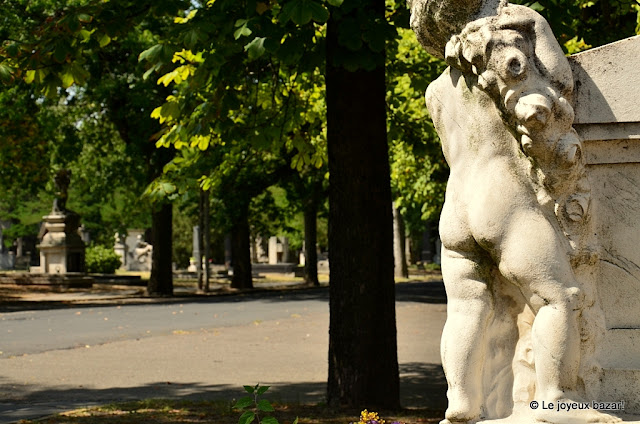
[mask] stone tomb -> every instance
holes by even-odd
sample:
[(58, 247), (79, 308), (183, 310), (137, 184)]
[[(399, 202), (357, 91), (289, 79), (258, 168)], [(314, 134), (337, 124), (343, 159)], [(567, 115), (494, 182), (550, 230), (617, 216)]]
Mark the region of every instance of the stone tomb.
[(575, 79), (574, 127), (583, 140), (588, 178), (591, 184), (592, 202), (592, 227), (599, 245), (598, 261), (595, 265), (601, 307), (605, 316), (606, 329), (604, 337), (598, 348), (598, 358), (603, 370), (599, 399), (604, 400), (625, 400), (625, 412), (640, 415), (640, 106), (640, 35), (575, 55), (569, 60)]

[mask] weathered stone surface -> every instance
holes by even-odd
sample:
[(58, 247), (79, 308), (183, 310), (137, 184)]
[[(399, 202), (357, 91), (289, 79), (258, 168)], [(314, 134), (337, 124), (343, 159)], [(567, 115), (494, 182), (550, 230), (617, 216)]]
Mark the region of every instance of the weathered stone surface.
[(575, 103), (576, 119), (575, 128), (584, 141), (588, 175), (592, 188), (593, 214), (593, 230), (597, 236), (599, 248), (599, 260), (595, 267), (598, 274), (600, 302), (604, 315), (606, 331), (598, 353), (603, 372), (599, 398), (625, 400), (625, 411), (640, 413), (640, 311), (640, 229), (638, 225), (640, 218), (640, 110), (637, 106), (640, 90), (640, 36), (627, 39), (573, 56), (570, 61), (576, 83)]
[(55, 211), (48, 215), (43, 217), (43, 230), (41, 234), (41, 241), (38, 247), (40, 251), (40, 267), (31, 267), (31, 272), (37, 273), (54, 274), (65, 274), (71, 272), (85, 272), (85, 246), (78, 232), (79, 224), (79, 217), (76, 213), (66, 210), (63, 212)]
[[(445, 58), (451, 67), (427, 89), (426, 100), (451, 170), (440, 226), (443, 249), (442, 267), (448, 298), (448, 316), (442, 339), (442, 358), (449, 386), (449, 406), (443, 423), (504, 422), (546, 422), (555, 423), (620, 422), (618, 417), (587, 407), (591, 401), (625, 401), (624, 412), (640, 412), (636, 333), (638, 326), (640, 267), (640, 231), (635, 224), (640, 218), (640, 169), (635, 169), (640, 154), (635, 145), (639, 120), (627, 101), (617, 101), (617, 97), (630, 95), (619, 82), (636, 67), (640, 53), (628, 53), (630, 42), (623, 42), (573, 58), (570, 66), (545, 20), (529, 8), (494, 1), (453, 3), (418, 0), (411, 2), (412, 26), (426, 49)], [(568, 412), (552, 408), (531, 408), (533, 401), (566, 405), (573, 401), (586, 407)], [(613, 66), (602, 63), (615, 60), (622, 53), (636, 56), (631, 62)], [(616, 354), (606, 355), (606, 346), (615, 346)], [(577, 97), (575, 115), (571, 102)], [(581, 119), (574, 129), (574, 115)]]
[(640, 86), (640, 54), (639, 41), (640, 35), (574, 55), (571, 59), (571, 66), (576, 80), (575, 119), (576, 124), (591, 123), (607, 123), (640, 122), (640, 109), (638, 105), (637, 91)]

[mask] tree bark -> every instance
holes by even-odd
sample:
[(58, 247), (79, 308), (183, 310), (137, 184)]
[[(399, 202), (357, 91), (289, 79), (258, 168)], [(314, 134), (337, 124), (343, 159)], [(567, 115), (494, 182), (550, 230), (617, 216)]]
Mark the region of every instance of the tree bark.
[(148, 294), (152, 296), (173, 296), (172, 253), (172, 203), (162, 203), (152, 214), (152, 266), (151, 275), (148, 283), (147, 290)]
[(203, 220), (202, 235), (204, 251), (204, 292), (209, 292), (210, 288), (210, 269), (209, 265), (210, 255), (210, 196), (209, 191), (202, 190), (203, 204)]
[(404, 224), (400, 213), (394, 204), (392, 204), (394, 242), (393, 240), (394, 258), (394, 273), (395, 277), (404, 278), (408, 278), (408, 270), (406, 257), (405, 232)]
[(248, 204), (238, 207), (231, 229), (231, 249), (233, 273), (231, 287), (241, 289), (253, 289), (250, 250), (250, 230), (248, 220)]
[(306, 202), (304, 209), (304, 232), (305, 254), (304, 277), (305, 283), (312, 284), (315, 286), (319, 285), (317, 264), (318, 260), (317, 255), (317, 219), (318, 203), (317, 196), (314, 196)]
[[(399, 383), (395, 315), (395, 301), (392, 247), (393, 243), (389, 159), (386, 135), (385, 76), (383, 64), (371, 71), (359, 70), (351, 72), (336, 64), (337, 58), (349, 53), (338, 44), (338, 28), (346, 19), (353, 18), (359, 11), (358, 7), (337, 19), (333, 14), (328, 24), (327, 41), (327, 117), (330, 182), (329, 194), (330, 316), (328, 401), (333, 406), (361, 407), (392, 409), (399, 407)], [(367, 1), (367, 7), (374, 7), (377, 18), (384, 20), (384, 0)]]
[(204, 191), (201, 189), (199, 189), (198, 206), (198, 223), (197, 246), (197, 254), (195, 258), (196, 264), (195, 263), (196, 268), (198, 285), (198, 290), (204, 291), (204, 277), (202, 264), (203, 252), (203, 241), (204, 223), (205, 219), (204, 214)]

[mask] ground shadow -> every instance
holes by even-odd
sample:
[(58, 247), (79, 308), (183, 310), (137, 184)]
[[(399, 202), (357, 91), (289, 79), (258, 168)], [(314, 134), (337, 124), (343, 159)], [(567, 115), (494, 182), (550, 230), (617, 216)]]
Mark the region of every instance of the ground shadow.
[[(222, 400), (231, 402), (246, 395), (242, 387), (223, 384), (185, 383), (159, 382), (138, 387), (118, 387), (106, 389), (95, 389), (78, 387), (56, 386), (45, 388), (38, 388), (10, 381), (0, 377), (0, 384), (3, 388), (0, 404), (0, 424), (10, 423), (23, 419), (30, 419), (81, 407), (101, 405), (117, 402), (147, 399)], [(418, 363), (410, 363), (400, 365), (401, 385), (401, 401), (403, 407), (426, 409), (440, 411), (446, 407), (446, 385), (441, 366), (436, 364)], [(301, 404), (313, 404), (324, 403), (326, 396), (326, 384), (315, 382), (258, 382), (271, 387), (266, 397), (271, 401)], [(246, 382), (246, 384), (256, 384), (257, 382)]]

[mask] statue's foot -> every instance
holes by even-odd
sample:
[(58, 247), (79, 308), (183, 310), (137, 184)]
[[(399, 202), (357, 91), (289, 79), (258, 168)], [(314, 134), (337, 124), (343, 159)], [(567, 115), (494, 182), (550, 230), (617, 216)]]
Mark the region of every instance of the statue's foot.
[(622, 422), (621, 418), (601, 412), (591, 408), (591, 404), (589, 403), (561, 399), (557, 401), (553, 402), (553, 408), (536, 410), (535, 415), (536, 421), (544, 423), (561, 424), (605, 424)]
[(439, 424), (475, 424), (480, 420), (478, 419), (474, 419), (464, 418), (460, 416), (450, 416), (448, 413), (446, 418), (439, 422), (441, 423)]

